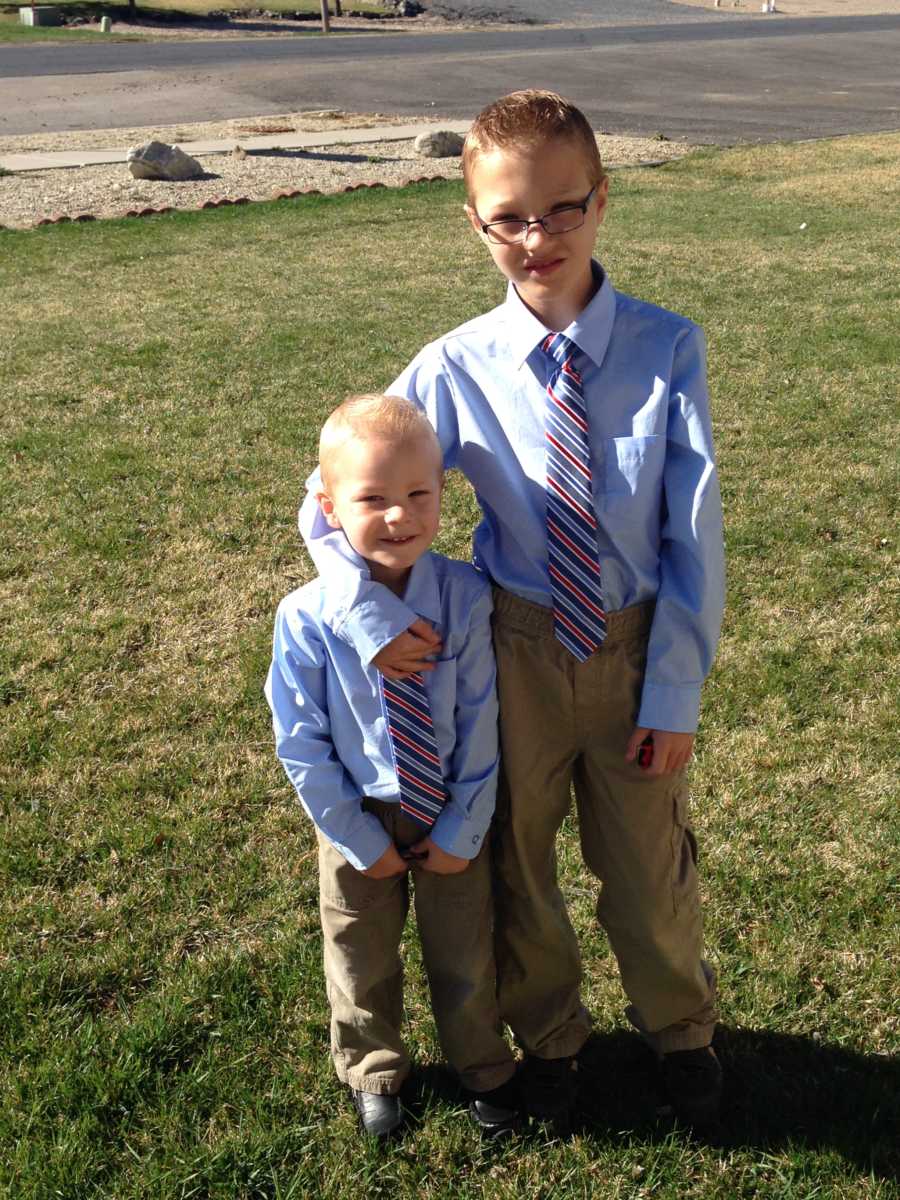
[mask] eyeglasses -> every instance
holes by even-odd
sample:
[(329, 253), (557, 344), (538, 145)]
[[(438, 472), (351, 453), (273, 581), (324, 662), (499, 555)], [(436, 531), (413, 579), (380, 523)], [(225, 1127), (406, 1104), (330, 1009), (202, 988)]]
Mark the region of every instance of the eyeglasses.
[(589, 204), (596, 190), (596, 184), (582, 202), (555, 210), (533, 220), (503, 220), (487, 223), (481, 222), (481, 230), (491, 242), (501, 244), (516, 244), (525, 242), (533, 225), (540, 225), (547, 235), (557, 235), (573, 231), (584, 225)]

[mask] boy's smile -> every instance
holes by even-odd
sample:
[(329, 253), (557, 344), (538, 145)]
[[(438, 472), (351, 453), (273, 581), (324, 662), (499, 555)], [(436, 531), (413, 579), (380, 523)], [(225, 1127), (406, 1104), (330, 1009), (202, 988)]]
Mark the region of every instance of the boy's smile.
[[(608, 183), (604, 180), (593, 188), (584, 151), (574, 140), (561, 139), (519, 149), (498, 148), (479, 154), (471, 170), (471, 189), (474, 206), (466, 206), (470, 221), (487, 246), (499, 270), (513, 283), (520, 297), (550, 329), (561, 330), (570, 324), (589, 301), (595, 288), (591, 266), (595, 239), (605, 211)], [(524, 242), (501, 244), (491, 241), (482, 231), (482, 224), (506, 219), (534, 221), (558, 209), (581, 205), (589, 196), (582, 226), (561, 234), (548, 234), (540, 224), (531, 224)]]
[(410, 568), (431, 545), (439, 525), (443, 473), (440, 451), (433, 437), (415, 433), (401, 441), (376, 435), (351, 438), (336, 451), (327, 486), (317, 497), (326, 519), (333, 528), (341, 528), (353, 548), (367, 561), (372, 578), (400, 592), (405, 585)]

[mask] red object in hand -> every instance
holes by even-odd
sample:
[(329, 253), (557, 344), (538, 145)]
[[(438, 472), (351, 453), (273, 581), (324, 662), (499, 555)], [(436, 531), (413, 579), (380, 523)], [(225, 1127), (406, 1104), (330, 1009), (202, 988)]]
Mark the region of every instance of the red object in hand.
[(651, 766), (653, 758), (654, 748), (653, 738), (652, 734), (648, 734), (641, 744), (638, 750), (637, 759), (638, 764), (641, 768), (646, 770)]

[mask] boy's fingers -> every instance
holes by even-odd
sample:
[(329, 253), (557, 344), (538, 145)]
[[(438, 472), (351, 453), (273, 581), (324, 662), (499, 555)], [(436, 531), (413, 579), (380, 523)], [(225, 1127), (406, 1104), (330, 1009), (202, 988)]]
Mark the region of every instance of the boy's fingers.
[(406, 632), (414, 635), (432, 646), (440, 646), (441, 639), (428, 622), (421, 618), (417, 618), (408, 628)]
[(387, 678), (393, 680), (399, 680), (405, 678), (409, 672), (402, 672), (386, 666), (380, 667), (380, 672)]
[(636, 727), (630, 737), (626, 748), (625, 759), (628, 763), (634, 761), (640, 746), (651, 731), (647, 728), (640, 727)]

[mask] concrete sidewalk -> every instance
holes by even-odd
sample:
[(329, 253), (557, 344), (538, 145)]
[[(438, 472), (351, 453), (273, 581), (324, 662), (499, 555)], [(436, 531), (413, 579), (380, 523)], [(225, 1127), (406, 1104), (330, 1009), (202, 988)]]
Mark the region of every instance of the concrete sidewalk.
[[(178, 143), (182, 150), (193, 156), (231, 153), (237, 144), (247, 151), (273, 149), (301, 149), (346, 144), (407, 140), (431, 129), (447, 129), (464, 135), (469, 127), (470, 121), (449, 120), (438, 123), (425, 121), (409, 124), (362, 128), (350, 128), (325, 132), (293, 133)], [(53, 151), (0, 154), (0, 166), (11, 171), (32, 171), (120, 163), (127, 162), (127, 148), (118, 147), (102, 150)]]

